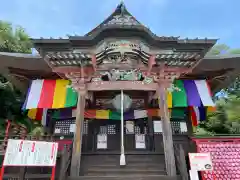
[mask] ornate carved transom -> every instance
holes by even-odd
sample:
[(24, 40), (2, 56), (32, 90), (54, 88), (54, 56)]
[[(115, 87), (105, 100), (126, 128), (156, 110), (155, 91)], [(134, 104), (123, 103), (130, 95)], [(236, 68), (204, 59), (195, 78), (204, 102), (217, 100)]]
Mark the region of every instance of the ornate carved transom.
[[(109, 63), (114, 64), (124, 63), (127, 64), (136, 65), (138, 62), (136, 60), (142, 59), (146, 61), (150, 58), (149, 52), (149, 48), (147, 46), (140, 42), (139, 43), (126, 40), (119, 40), (121, 41), (108, 42), (110, 43), (105, 42), (103, 43), (99, 46), (98, 47), (96, 51), (96, 57), (99, 65), (100, 64), (102, 63), (107, 64)], [(132, 61), (133, 60), (135, 60), (136, 61)]]
[(109, 43), (105, 42), (104, 42), (98, 46), (97, 50), (97, 54), (98, 53), (102, 51), (110, 49), (113, 50), (118, 50), (118, 49), (123, 51), (125, 50), (132, 51), (130, 50), (135, 51), (139, 51), (143, 50), (149, 52), (149, 47), (148, 47), (141, 42), (134, 42), (127, 40), (118, 40), (120, 41), (108, 42)]
[(144, 79), (144, 77), (141, 72), (137, 69), (130, 70), (126, 70), (112, 69), (112, 70), (104, 72), (101, 72), (101, 76), (102, 75), (100, 80), (107, 81), (120, 81), (118, 80), (123, 81), (143, 81)]

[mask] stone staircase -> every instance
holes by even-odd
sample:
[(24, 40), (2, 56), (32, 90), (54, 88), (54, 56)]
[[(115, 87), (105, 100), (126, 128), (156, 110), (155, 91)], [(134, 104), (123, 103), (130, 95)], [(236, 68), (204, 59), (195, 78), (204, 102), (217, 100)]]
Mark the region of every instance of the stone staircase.
[(81, 163), (82, 165), (81, 176), (77, 178), (70, 177), (69, 179), (74, 180), (130, 180), (134, 179), (143, 180), (176, 180), (180, 177), (170, 177), (166, 176), (166, 173), (164, 161), (164, 155), (157, 155), (139, 154), (137, 155), (126, 155), (126, 161), (127, 165), (123, 167), (119, 165), (120, 155), (83, 155)]

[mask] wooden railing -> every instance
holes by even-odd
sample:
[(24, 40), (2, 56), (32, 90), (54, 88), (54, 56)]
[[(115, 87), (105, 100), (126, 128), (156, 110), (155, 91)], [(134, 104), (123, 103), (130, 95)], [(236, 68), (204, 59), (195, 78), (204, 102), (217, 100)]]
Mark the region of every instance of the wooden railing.
[(182, 180), (189, 180), (188, 172), (187, 167), (186, 161), (185, 154), (184, 150), (181, 144), (177, 145), (174, 145), (174, 150), (175, 154), (176, 164), (178, 170), (182, 178)]
[(70, 149), (69, 149), (65, 146), (61, 155), (61, 158), (60, 163), (61, 161), (60, 167), (59, 180), (65, 180), (69, 174), (70, 164), (71, 164), (72, 150), (72, 145)]

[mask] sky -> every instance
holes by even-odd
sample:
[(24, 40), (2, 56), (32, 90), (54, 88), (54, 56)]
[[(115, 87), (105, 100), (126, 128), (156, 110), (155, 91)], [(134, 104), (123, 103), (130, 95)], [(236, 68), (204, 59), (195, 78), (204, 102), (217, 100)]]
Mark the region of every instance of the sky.
[[(124, 0), (125, 5), (131, 14), (139, 21), (149, 28), (159, 36), (179, 36), (182, 38), (206, 38), (215, 38), (219, 39), (218, 43), (224, 43), (233, 48), (240, 48), (240, 0)], [(1, 7), (0, 10), (0, 20), (8, 21), (15, 25), (19, 25), (25, 28), (27, 33), (33, 38), (52, 38), (66, 37), (66, 35), (83, 35), (95, 27), (111, 14), (120, 2), (120, 0), (0, 0)]]

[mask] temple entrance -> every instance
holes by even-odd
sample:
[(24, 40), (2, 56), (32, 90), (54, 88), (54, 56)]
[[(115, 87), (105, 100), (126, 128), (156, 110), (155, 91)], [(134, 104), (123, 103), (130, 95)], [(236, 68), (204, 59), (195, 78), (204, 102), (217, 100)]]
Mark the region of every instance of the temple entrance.
[(94, 120), (90, 120), (86, 121), (88, 127), (84, 127), (88, 129), (88, 133), (83, 134), (83, 145), (82, 147), (84, 152), (93, 153), (106, 153), (104, 152), (111, 153), (120, 153), (120, 121), (98, 120), (92, 119)]
[(152, 130), (149, 130), (148, 119), (146, 118), (142, 118), (144, 119), (138, 119), (130, 121), (125, 121), (125, 130), (124, 139), (125, 153), (131, 153), (143, 151), (151, 151), (153, 146), (153, 141), (151, 141), (151, 137), (149, 133)]
[[(82, 145), (83, 152), (102, 153), (106, 152), (111, 153), (120, 153), (121, 146), (121, 121), (117, 120), (98, 120), (94, 119), (92, 120), (85, 120), (84, 124), (83, 139), (83, 147)], [(136, 152), (137, 153), (142, 151), (149, 152), (154, 151), (154, 140), (152, 134), (151, 136), (153, 130), (147, 117), (142, 119), (130, 120), (124, 121), (124, 143), (125, 153), (132, 153)]]

